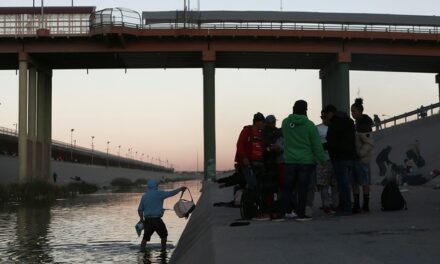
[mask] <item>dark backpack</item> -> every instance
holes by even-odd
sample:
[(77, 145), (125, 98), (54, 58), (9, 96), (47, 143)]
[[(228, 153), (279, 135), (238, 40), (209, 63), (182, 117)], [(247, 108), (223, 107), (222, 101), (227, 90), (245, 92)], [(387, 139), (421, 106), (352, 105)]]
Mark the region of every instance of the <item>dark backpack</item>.
[(395, 181), (389, 181), (385, 186), (382, 193), (381, 197), (381, 201), (382, 211), (393, 211), (407, 209), (406, 201), (405, 200), (401, 193), (397, 184)]
[(257, 194), (253, 191), (246, 189), (244, 189), (242, 193), (240, 208), (240, 210), (241, 218), (244, 219), (249, 220), (257, 216), (257, 204), (258, 198)]

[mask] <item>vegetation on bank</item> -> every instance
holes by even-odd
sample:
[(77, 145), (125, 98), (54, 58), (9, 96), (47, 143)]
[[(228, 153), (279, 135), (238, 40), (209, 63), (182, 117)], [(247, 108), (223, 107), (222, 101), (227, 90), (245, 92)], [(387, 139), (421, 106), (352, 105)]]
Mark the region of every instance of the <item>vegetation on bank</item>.
[(32, 181), (25, 183), (18, 183), (0, 184), (0, 203), (11, 202), (30, 202), (34, 201), (45, 202), (50, 202), (55, 200), (58, 198), (65, 198), (74, 196), (78, 194), (89, 194), (98, 191), (98, 186), (84, 182), (75, 182), (67, 184), (68, 185), (59, 186), (43, 181)]

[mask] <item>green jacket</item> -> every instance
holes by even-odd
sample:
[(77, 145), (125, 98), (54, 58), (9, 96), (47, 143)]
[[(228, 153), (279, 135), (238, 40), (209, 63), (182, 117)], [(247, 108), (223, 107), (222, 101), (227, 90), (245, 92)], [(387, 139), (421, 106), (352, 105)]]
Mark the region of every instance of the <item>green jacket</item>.
[(286, 163), (297, 164), (315, 164), (317, 160), (322, 163), (326, 162), (326, 157), (320, 138), (318, 131), (313, 122), (303, 115), (292, 114), (283, 120), (282, 125), (282, 131), (284, 138), (284, 158)]

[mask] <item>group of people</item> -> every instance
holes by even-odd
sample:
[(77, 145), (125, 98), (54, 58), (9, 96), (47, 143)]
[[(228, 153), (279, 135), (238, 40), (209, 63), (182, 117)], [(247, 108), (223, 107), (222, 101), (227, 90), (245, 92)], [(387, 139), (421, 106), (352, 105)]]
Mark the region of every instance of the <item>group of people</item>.
[[(293, 107), (293, 113), (284, 119), (280, 128), (276, 128), (276, 118), (272, 115), (265, 116), (260, 113), (256, 113), (253, 118), (253, 124), (243, 128), (237, 142), (237, 150), (235, 158), (237, 172), (243, 176), (247, 192), (253, 192), (257, 198), (257, 209), (256, 220), (277, 220), (281, 221), (287, 218), (294, 218), (299, 221), (306, 221), (312, 219), (311, 209), (313, 205), (315, 190), (320, 189), (323, 211), (328, 214), (350, 215), (354, 213), (369, 212), (369, 188), (371, 181), (369, 165), (374, 147), (372, 135), (373, 120), (364, 113), (363, 99), (357, 99), (351, 107), (352, 120), (346, 112), (340, 111), (333, 105), (327, 105), (322, 109), (321, 114), (322, 123), (317, 126), (307, 118), (308, 107), (307, 102), (303, 100), (296, 101)], [(360, 203), (361, 189), (363, 194), (362, 207)]]

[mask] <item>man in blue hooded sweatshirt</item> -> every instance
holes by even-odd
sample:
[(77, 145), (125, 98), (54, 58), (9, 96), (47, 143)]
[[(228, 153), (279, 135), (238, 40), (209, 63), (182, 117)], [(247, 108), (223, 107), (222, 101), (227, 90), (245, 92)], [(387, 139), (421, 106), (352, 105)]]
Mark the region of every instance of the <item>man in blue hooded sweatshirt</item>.
[(163, 206), (163, 201), (167, 198), (171, 197), (177, 194), (181, 191), (185, 191), (187, 187), (181, 187), (176, 189), (172, 191), (168, 191), (159, 190), (157, 181), (151, 178), (148, 182), (148, 191), (144, 193), (141, 199), (138, 209), (138, 213), (141, 221), (143, 221), (144, 227), (144, 233), (143, 238), (141, 244), (141, 250), (144, 250), (146, 245), (147, 241), (150, 241), (151, 236), (155, 231), (160, 236), (161, 242), (162, 250), (166, 250), (166, 245), (168, 233), (166, 226), (162, 219), (164, 211)]

